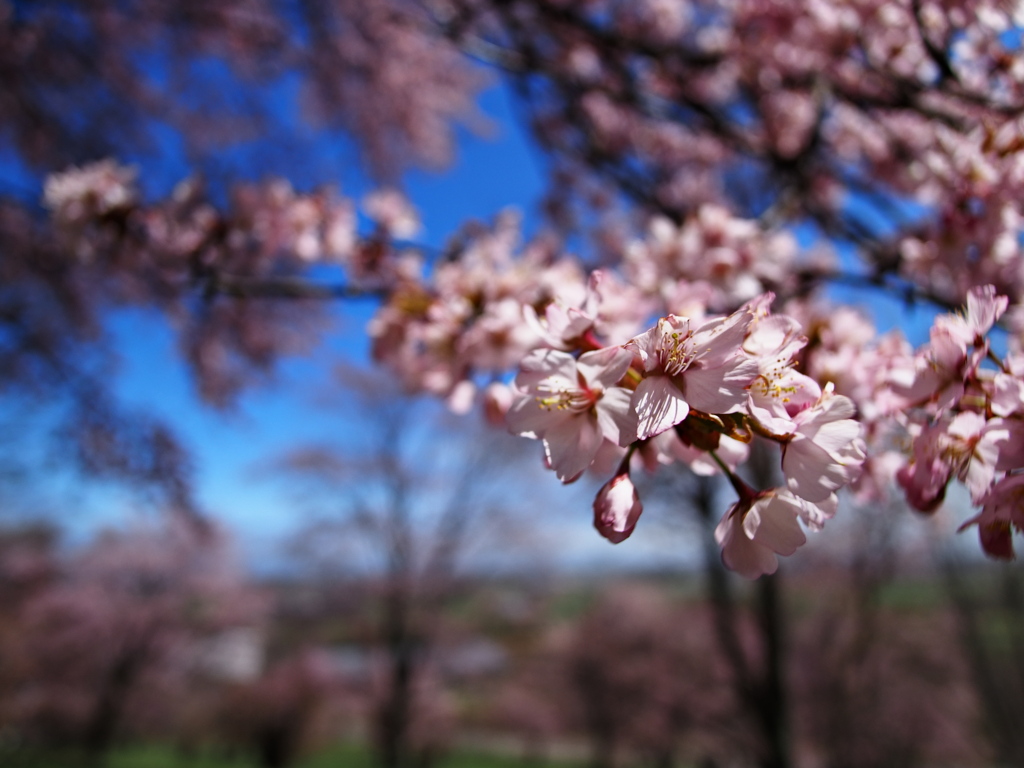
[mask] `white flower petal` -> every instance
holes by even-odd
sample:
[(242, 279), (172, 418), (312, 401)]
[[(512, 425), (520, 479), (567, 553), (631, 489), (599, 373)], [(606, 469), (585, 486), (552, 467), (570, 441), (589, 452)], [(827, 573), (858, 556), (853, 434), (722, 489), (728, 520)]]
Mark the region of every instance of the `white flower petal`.
[(734, 507), (729, 511), (716, 528), (715, 535), (716, 540), (722, 548), (722, 559), (726, 567), (749, 579), (755, 579), (762, 575), (774, 573), (778, 566), (777, 557), (772, 550), (748, 538), (743, 529), (741, 514), (732, 514)]
[(637, 439), (637, 418), (631, 404), (633, 393), (626, 389), (619, 387), (613, 387), (605, 391), (596, 406), (596, 413), (601, 431), (607, 439), (620, 446), (625, 447)]
[(594, 414), (589, 413), (579, 414), (548, 428), (544, 436), (544, 441), (549, 461), (558, 478), (564, 482), (576, 477), (589, 467), (604, 439)]
[(642, 440), (665, 431), (684, 420), (689, 411), (689, 406), (678, 388), (668, 376), (649, 376), (640, 382), (632, 397), (632, 405), (637, 417), (637, 438)]
[(806, 537), (798, 522), (800, 507), (784, 495), (771, 494), (755, 503), (745, 517), (742, 528), (747, 537), (781, 555), (791, 555), (801, 546), (806, 543)]
[(631, 351), (621, 347), (607, 347), (602, 349), (582, 354), (576, 364), (576, 368), (586, 381), (589, 386), (607, 389), (619, 383), (632, 363), (633, 355)]
[(786, 445), (781, 466), (787, 478), (787, 485), (791, 491), (802, 498), (812, 502), (823, 502), (835, 491), (851, 480), (855, 472), (850, 467), (837, 463), (833, 457), (809, 439), (798, 434)]
[(692, 367), (683, 374), (683, 389), (685, 397), (693, 408), (708, 413), (731, 413), (739, 410), (747, 401), (747, 388), (760, 371), (756, 361), (749, 358), (738, 357), (721, 366), (713, 368)]

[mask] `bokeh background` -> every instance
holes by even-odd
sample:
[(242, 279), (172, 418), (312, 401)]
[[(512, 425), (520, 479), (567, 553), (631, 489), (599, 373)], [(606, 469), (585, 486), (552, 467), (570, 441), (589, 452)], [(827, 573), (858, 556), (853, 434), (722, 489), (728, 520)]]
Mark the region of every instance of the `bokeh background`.
[[(59, 267), (25, 276), (27, 230), (47, 217), (42, 201), (46, 174), (112, 157), (133, 167), (145, 199), (166, 198), (183, 179), (201, 176), (212, 201), (226, 208), (240, 189), (280, 177), (300, 193), (323, 186), (360, 200), (381, 187), (401, 188), (419, 211), (418, 249), (439, 253), (464, 223), (516, 208), (529, 235), (553, 225), (552, 162), (527, 127), (521, 95), (491, 67), (418, 51), (416, 38), (374, 39), (374, 25), (401, 2), (75, 2), (0, 2), (0, 188), (3, 200), (3, 307), (11, 307), (0, 329), (0, 765), (148, 767), (423, 766), (904, 766), (1024, 765), (1024, 582), (1017, 566), (987, 563), (953, 533), (968, 500), (951, 496), (952, 515), (925, 520), (901, 506), (853, 506), (774, 577), (749, 583), (723, 571), (711, 533), (726, 502), (713, 479), (667, 473), (643, 480), (646, 514), (632, 539), (614, 548), (591, 530), (592, 483), (562, 486), (543, 468), (539, 445), (451, 412), (442, 401), (408, 394), (371, 360), (365, 328), (376, 307), (373, 296), (325, 303), (299, 343), (279, 349), (226, 397), (209, 397), (182, 349), (174, 319), (155, 307), (115, 301), (96, 306), (88, 333), (73, 335), (50, 321), (74, 313), (60, 293), (38, 289)], [(850, 288), (833, 290), (832, 300), (858, 303), (884, 328), (898, 323), (914, 342), (925, 338), (932, 313)], [(148, 456), (157, 430), (167, 429), (169, 465)], [(577, 232), (566, 234), (566, 247), (586, 253), (590, 243)]]

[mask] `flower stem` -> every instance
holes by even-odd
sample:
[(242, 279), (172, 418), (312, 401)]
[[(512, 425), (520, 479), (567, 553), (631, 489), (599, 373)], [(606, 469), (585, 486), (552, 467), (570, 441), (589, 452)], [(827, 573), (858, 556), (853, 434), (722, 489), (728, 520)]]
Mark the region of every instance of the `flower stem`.
[(751, 503), (756, 496), (756, 492), (728, 467), (721, 459), (714, 450), (708, 452), (721, 469), (738, 495), (741, 502)]

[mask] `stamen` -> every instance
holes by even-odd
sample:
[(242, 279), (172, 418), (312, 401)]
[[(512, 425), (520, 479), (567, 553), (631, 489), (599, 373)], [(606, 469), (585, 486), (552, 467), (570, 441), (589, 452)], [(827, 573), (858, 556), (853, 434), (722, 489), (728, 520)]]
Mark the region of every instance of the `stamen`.
[(536, 395), (535, 399), (541, 409), (548, 411), (564, 411), (581, 412), (590, 408), (596, 399), (593, 391), (569, 387), (559, 381), (545, 380), (538, 384), (537, 391), (546, 395)]
[(693, 334), (689, 331), (682, 333), (678, 331), (674, 331), (663, 338), (663, 346), (661, 352), (662, 364), (666, 374), (671, 375), (677, 375), (685, 371), (691, 364), (695, 357), (692, 349), (692, 345), (688, 343)]

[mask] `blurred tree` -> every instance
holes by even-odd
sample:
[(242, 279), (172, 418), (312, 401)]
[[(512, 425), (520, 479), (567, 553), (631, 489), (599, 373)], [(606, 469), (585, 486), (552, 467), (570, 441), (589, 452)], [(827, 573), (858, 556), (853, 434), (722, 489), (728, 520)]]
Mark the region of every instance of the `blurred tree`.
[(954, 619), (951, 634), (959, 644), (962, 656), (969, 671), (968, 677), (979, 707), (980, 731), (987, 740), (994, 760), (999, 764), (1012, 765), (1024, 755), (1024, 744), (1014, 724), (1024, 710), (1024, 671), (1021, 667), (1019, 652), (1024, 641), (1024, 627), (1021, 622), (1022, 594), (1020, 568), (1005, 569), (995, 573), (965, 561), (962, 555), (947, 551), (943, 553), (941, 565), (946, 595), (952, 607)]
[(951, 761), (969, 764), (984, 762), (982, 742), (976, 730), (977, 704), (971, 694), (967, 659), (957, 646), (954, 615), (949, 601), (943, 600), (927, 541), (909, 545), (899, 528), (908, 521), (894, 508), (861, 508), (845, 529), (853, 545), (838, 552), (833, 546), (813, 555), (800, 572), (793, 575), (793, 590), (802, 604), (793, 610), (792, 662), (789, 666), (796, 737), (827, 766), (909, 766)]
[(190, 673), (190, 658), (200, 641), (228, 628), (259, 624), (264, 605), (259, 593), (247, 585), (231, 563), (226, 538), (219, 534), (198, 538), (192, 527), (171, 523), (157, 527), (105, 533), (83, 551), (60, 563), (60, 575), (35, 592), (21, 607), (15, 653), (17, 675), (3, 695), (13, 715), (6, 725), (25, 744), (51, 749), (64, 746), (78, 750), (87, 765), (99, 765), (128, 722), (141, 729), (167, 716), (165, 692)]
[[(743, 754), (745, 746), (728, 723), (735, 710), (723, 669), (715, 652), (709, 615), (696, 606), (672, 607), (658, 594), (636, 588), (611, 589), (575, 626), (563, 660), (568, 691), (560, 697), (568, 705), (590, 745), (591, 764), (597, 768), (623, 765), (631, 754), (633, 761), (662, 768), (672, 768), (683, 755), (688, 760), (727, 759)], [(733, 738), (722, 740), (723, 732)]]
[(298, 649), (266, 669), (261, 677), (231, 687), (222, 698), (216, 719), (220, 738), (233, 745), (240, 745), (247, 752), (255, 753), (262, 768), (287, 768), (315, 747), (337, 740), (340, 716), (344, 712), (339, 677), (328, 655), (322, 650)]
[(294, 544), (299, 566), (320, 588), (324, 614), (336, 621), (344, 616), (357, 636), (351, 637), (381, 662), (371, 677), (369, 704), (370, 729), (380, 764), (386, 768), (428, 765), (444, 745), (443, 695), (435, 689), (439, 646), (443, 641), (446, 613), (480, 573), (514, 562), (519, 545), (529, 540), (509, 501), (508, 491), (522, 465), (520, 447), (509, 436), (491, 431), (469, 430), (423, 403), (403, 398), (399, 390), (381, 387), (363, 370), (345, 374), (347, 403), (336, 406), (355, 420), (346, 429), (347, 440), (295, 450), (282, 458), (277, 466), (297, 492), (296, 503), (314, 512), (314, 521)]

